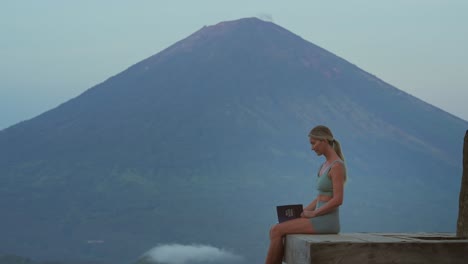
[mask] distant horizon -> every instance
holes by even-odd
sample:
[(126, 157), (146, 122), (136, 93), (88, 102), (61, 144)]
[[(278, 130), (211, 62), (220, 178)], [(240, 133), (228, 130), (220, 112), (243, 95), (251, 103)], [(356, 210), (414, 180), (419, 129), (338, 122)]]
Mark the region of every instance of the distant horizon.
[(241, 0), (234, 3), (222, 3), (212, 0), (206, 0), (200, 3), (176, 3), (162, 3), (158, 1), (145, 1), (138, 3), (115, 1), (64, 3), (51, 0), (36, 2), (10, 2), (2, 4), (0, 12), (0, 32), (6, 41), (1, 44), (0, 55), (0, 130), (37, 116), (56, 107), (144, 59), (158, 53), (206, 25), (249, 17), (255, 17), (272, 22), (348, 61), (393, 86), (444, 111), (464, 120), (468, 121), (468, 106), (465, 101), (468, 96), (468, 81), (465, 77), (468, 73), (468, 34), (463, 34), (468, 18), (464, 15), (468, 9), (468, 1), (407, 1), (399, 0), (385, 3), (368, 0), (326, 3), (313, 1), (297, 1), (294, 5), (280, 1), (259, 1), (253, 3)]

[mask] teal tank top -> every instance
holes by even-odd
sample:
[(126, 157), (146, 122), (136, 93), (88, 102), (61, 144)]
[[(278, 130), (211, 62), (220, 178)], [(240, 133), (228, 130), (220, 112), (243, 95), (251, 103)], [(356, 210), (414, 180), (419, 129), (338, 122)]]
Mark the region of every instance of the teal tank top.
[(320, 173), (321, 169), (322, 171), (323, 163), (319, 170), (317, 174), (317, 186), (318, 194), (321, 195), (333, 196), (333, 186), (332, 181), (328, 174), (330, 170), (336, 162), (338, 162), (343, 164), (345, 163), (341, 160), (334, 160), (323, 172), (321, 176)]

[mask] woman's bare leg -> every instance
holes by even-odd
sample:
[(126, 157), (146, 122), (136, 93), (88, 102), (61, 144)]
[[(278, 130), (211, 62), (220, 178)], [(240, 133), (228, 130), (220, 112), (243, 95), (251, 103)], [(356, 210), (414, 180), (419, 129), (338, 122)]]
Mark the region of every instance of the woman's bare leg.
[(283, 239), (286, 234), (313, 234), (314, 232), (311, 222), (306, 218), (297, 218), (299, 219), (290, 220), (273, 226), (270, 231), (270, 243), (265, 263), (268, 264), (281, 264), (283, 258), (284, 252), (284, 248)]

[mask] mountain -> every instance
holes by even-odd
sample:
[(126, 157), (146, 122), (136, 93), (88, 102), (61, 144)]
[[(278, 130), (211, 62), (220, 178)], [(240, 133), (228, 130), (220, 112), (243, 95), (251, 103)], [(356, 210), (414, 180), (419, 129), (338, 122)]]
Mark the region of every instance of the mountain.
[(112, 263), (132, 263), (156, 244), (205, 244), (227, 249), (242, 256), (246, 263), (260, 263), (266, 252), (269, 226), (276, 221), (274, 206), (287, 203), (308, 203), (315, 197), (315, 173), (323, 160), (311, 152), (307, 136), (310, 129), (319, 123), (329, 126), (342, 144), (349, 177), (345, 191), (345, 201), (341, 209), (342, 232), (438, 232), (455, 230), (460, 185), (463, 136), (468, 123), (396, 88), (337, 56), (272, 23), (253, 18), (246, 18), (205, 27), (159, 53), (136, 64), (57, 107), (34, 118), (0, 131), (0, 251), (45, 259), (74, 258)]

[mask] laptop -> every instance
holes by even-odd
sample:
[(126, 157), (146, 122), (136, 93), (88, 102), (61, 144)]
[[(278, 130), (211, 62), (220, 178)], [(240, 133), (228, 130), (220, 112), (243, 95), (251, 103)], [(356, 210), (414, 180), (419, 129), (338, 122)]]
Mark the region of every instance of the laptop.
[(284, 205), (278, 206), (276, 207), (277, 211), (278, 221), (280, 223), (297, 218), (300, 218), (300, 216), (303, 211), (303, 205), (301, 204), (292, 204), (290, 205)]

